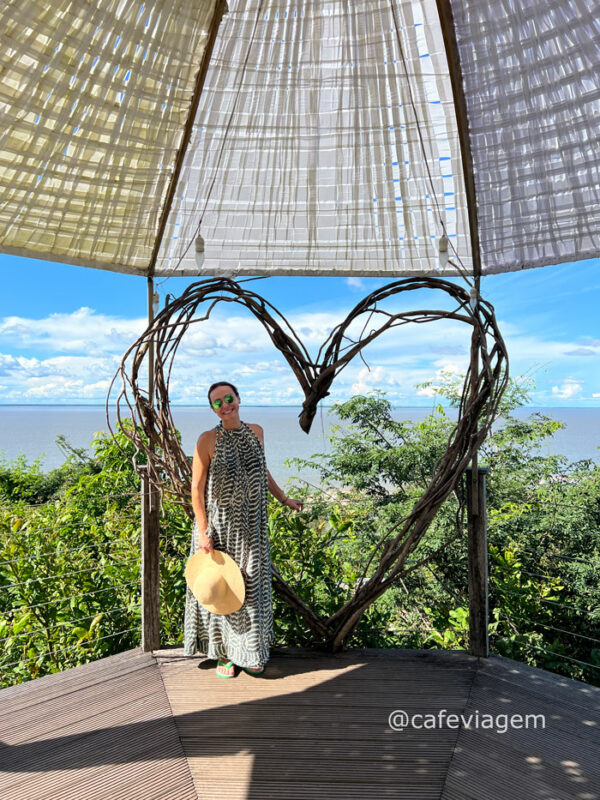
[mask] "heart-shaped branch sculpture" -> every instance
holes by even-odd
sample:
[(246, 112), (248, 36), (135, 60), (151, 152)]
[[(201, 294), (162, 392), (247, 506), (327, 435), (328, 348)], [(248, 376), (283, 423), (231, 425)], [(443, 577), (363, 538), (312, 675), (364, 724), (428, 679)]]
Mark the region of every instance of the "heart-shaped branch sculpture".
[[(173, 363), (179, 344), (191, 324), (207, 320), (215, 307), (221, 303), (235, 303), (246, 307), (261, 323), (274, 344), (287, 360), (305, 395), (300, 421), (303, 430), (309, 432), (319, 401), (327, 396), (336, 376), (364, 347), (385, 331), (411, 322), (420, 324), (447, 318), (472, 326), (471, 365), (463, 387), (458, 420), (426, 491), (408, 515), (387, 532), (380, 560), (350, 600), (325, 620), (308, 607), (282, 578), (274, 565), (275, 585), (279, 593), (303, 617), (317, 637), (336, 651), (349, 638), (365, 610), (402, 575), (408, 557), (414, 552), (442, 503), (451, 493), (490, 429), (507, 382), (507, 353), (490, 303), (472, 297), (464, 288), (439, 278), (407, 278), (384, 286), (365, 297), (329, 335), (314, 360), (283, 315), (261, 296), (228, 279), (209, 279), (192, 284), (180, 297), (172, 300), (157, 316), (152, 324), (128, 350), (112, 383), (120, 376), (122, 387), (117, 399), (117, 419), (122, 424), (121, 404), (126, 404), (135, 426), (121, 428), (135, 442), (136, 454), (143, 450), (147, 454), (149, 476), (162, 494), (166, 492), (183, 503), (191, 518), (190, 488), (191, 468), (177, 437), (170, 410), (169, 387)], [(392, 313), (379, 306), (386, 298), (421, 289), (434, 289), (443, 292), (454, 304), (450, 310), (414, 310)], [(140, 372), (152, 341), (155, 347), (154, 397), (150, 397), (139, 385)]]

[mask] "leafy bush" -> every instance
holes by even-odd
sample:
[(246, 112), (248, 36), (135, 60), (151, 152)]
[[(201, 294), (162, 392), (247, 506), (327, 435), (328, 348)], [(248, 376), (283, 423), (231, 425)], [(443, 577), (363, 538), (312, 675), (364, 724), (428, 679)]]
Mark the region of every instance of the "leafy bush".
[(81, 475), (97, 472), (98, 468), (82, 449), (73, 448), (63, 436), (58, 436), (57, 443), (66, 455), (66, 459), (63, 465), (46, 473), (42, 471), (40, 458), (29, 463), (23, 455), (10, 462), (0, 458), (0, 503), (9, 503), (21, 501), (31, 504), (42, 504), (54, 499), (65, 486), (74, 484)]
[[(120, 434), (116, 441), (104, 433), (94, 438), (92, 459), (68, 460), (65, 467), (43, 476), (37, 463), (29, 464), (21, 457), (10, 472), (11, 492), (4, 495), (0, 513), (0, 686), (5, 686), (126, 650), (140, 644), (140, 481), (133, 467), (133, 447), (128, 438)], [(184, 587), (183, 566), (189, 545), (189, 522), (180, 507), (166, 503), (161, 545), (161, 618), (163, 641), (177, 637), (182, 627), (181, 593)], [(30, 500), (39, 500), (51, 485), (51, 499), (41, 505), (31, 505)]]
[[(0, 465), (0, 686), (5, 686), (128, 649), (140, 643), (140, 521), (139, 480), (133, 466), (134, 451), (128, 437), (100, 435), (94, 440), (91, 458), (62, 441), (67, 458), (63, 467), (44, 474), (38, 462), (28, 463), (22, 458)], [(488, 467), (487, 504), (490, 575), (490, 641), (494, 652), (595, 683), (600, 683), (600, 536), (600, 466), (588, 460), (570, 464), (563, 456), (540, 456), (539, 447), (561, 424), (538, 412), (520, 420), (512, 412), (527, 400), (527, 385), (513, 383), (504, 398), (501, 419), (481, 449), (480, 462)], [(302, 484), (292, 490), (306, 502), (304, 512), (295, 514), (272, 501), (268, 512), (272, 558), (284, 578), (313, 609), (326, 618), (351, 597), (357, 585), (372, 573), (382, 541), (424, 490), (452, 429), (452, 418), (440, 405), (421, 423), (394, 420), (391, 405), (380, 392), (370, 397), (357, 396), (333, 408), (343, 424), (331, 431), (331, 452), (291, 463), (315, 470), (317, 487)], [(467, 552), (460, 494), (447, 499), (420, 545), (408, 572), (364, 613), (348, 646), (468, 648)], [(165, 645), (182, 643), (185, 590), (184, 568), (189, 550), (191, 524), (182, 507), (166, 499), (161, 520), (161, 641)], [(304, 622), (278, 596), (274, 598), (277, 645), (317, 645)], [(438, 388), (440, 396), (456, 404), (459, 382), (450, 380)]]
[[(480, 451), (480, 464), (487, 467), (487, 510), (490, 571), (490, 641), (493, 650), (503, 655), (600, 684), (600, 587), (597, 580), (600, 568), (600, 467), (590, 460), (570, 464), (563, 456), (540, 456), (540, 445), (563, 425), (538, 411), (521, 420), (512, 413), (528, 399), (529, 383), (513, 381), (503, 400), (500, 419)], [(295, 519), (286, 511), (273, 512), (271, 537), (276, 543), (294, 541), (294, 554), (285, 550), (290, 544), (275, 547), (275, 557), (284, 578), (298, 588), (297, 576), (302, 574), (301, 597), (314, 597), (320, 610), (335, 609), (348, 598), (347, 588), (368, 574), (367, 565), (375, 547), (393, 523), (401, 519), (426, 486), (437, 459), (444, 450), (453, 422), (440, 405), (421, 423), (393, 420), (391, 405), (380, 392), (370, 397), (354, 397), (332, 409), (346, 425), (332, 430), (331, 452), (305, 460), (291, 459), (292, 464), (316, 470), (319, 489), (305, 490), (309, 513)], [(428, 557), (432, 560), (405, 576), (367, 611), (349, 645), (468, 648), (468, 561), (457, 496), (445, 502), (419, 549), (418, 560)], [(286, 641), (306, 644), (311, 637), (286, 606), (277, 611)], [(334, 508), (341, 508), (353, 534), (333, 538), (328, 518)], [(458, 401), (459, 379), (448, 379), (437, 391), (454, 406)], [(302, 556), (312, 564), (309, 570), (300, 566)]]

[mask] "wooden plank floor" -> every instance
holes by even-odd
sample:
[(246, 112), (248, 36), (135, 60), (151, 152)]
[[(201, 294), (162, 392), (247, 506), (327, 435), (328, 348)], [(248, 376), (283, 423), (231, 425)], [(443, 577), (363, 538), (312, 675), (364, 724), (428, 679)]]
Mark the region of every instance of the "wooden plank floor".
[[(331, 656), (278, 651), (270, 662), (264, 678), (253, 678), (241, 672), (232, 682), (214, 676), (214, 662), (185, 658), (176, 651), (156, 653), (182, 742), (200, 798), (307, 800), (325, 795), (330, 800), (366, 800), (377, 797), (458, 800), (518, 800), (525, 798), (600, 800), (600, 689), (497, 657), (477, 660), (461, 652), (376, 650)], [(470, 727), (392, 731), (388, 723), (389, 713), (399, 708), (411, 714), (453, 713), (473, 716)], [(545, 728), (504, 730), (504, 714), (545, 714)], [(497, 722), (494, 730), (476, 726), (487, 714)]]
[(130, 800), (137, 798), (160, 798), (166, 800), (196, 800), (196, 794), (155, 658), (137, 649), (0, 691), (0, 799), (9, 800)]
[[(600, 689), (498, 657), (478, 660), (460, 652), (368, 650), (331, 655), (275, 649), (264, 676), (256, 679), (242, 672), (233, 680), (221, 680), (214, 673), (214, 663), (172, 649), (144, 655), (138, 649), (0, 692), (0, 799), (21, 800), (176, 798), (180, 800), (310, 800), (324, 795), (328, 800), (368, 800), (374, 797), (425, 800), (520, 800), (527, 797), (548, 800), (600, 800)], [(546, 728), (495, 730), (473, 727), (392, 730), (388, 723), (389, 713), (400, 708), (410, 714), (455, 713), (459, 715), (546, 714)]]
[(545, 729), (512, 729), (504, 734), (479, 728), (461, 729), (452, 763), (449, 769), (442, 800), (480, 800), (484, 798), (543, 798), (547, 800), (600, 800), (600, 689), (503, 658), (494, 656), (482, 659), (473, 684), (466, 713), (479, 709), (479, 714), (541, 714), (545, 715)]
[(309, 800), (325, 797), (329, 800), (368, 800), (372, 798), (417, 798), (428, 800), (440, 797), (459, 731), (455, 730), (394, 732), (388, 725), (389, 712), (400, 708), (417, 713), (437, 710), (441, 696), (446, 707), (460, 713), (466, 704), (478, 661), (462, 653), (423, 651), (347, 653), (336, 655), (275, 651), (262, 678), (240, 673), (234, 680), (223, 680), (214, 675), (214, 663), (166, 652), (157, 654), (165, 686), (200, 800), (253, 800)]

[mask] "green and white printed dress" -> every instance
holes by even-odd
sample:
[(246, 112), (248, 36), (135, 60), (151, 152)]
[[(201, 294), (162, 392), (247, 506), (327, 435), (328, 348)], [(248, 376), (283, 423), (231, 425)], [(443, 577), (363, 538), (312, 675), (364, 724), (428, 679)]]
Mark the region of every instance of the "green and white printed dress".
[[(205, 610), (197, 601), (191, 591), (187, 587), (184, 623), (184, 655), (193, 655), (199, 651), (212, 659), (227, 657), (241, 667), (263, 666), (269, 660), (269, 647), (273, 638), (272, 575), (269, 541), (267, 531), (267, 469), (264, 455), (259, 439), (243, 421), (239, 429), (229, 430), (219, 424), (216, 428), (215, 452), (210, 464), (205, 493), (208, 531), (213, 537), (214, 547), (229, 554), (241, 569), (245, 583), (245, 602), (238, 611), (228, 615), (218, 615)], [(194, 522), (190, 556), (198, 550), (199, 530)]]

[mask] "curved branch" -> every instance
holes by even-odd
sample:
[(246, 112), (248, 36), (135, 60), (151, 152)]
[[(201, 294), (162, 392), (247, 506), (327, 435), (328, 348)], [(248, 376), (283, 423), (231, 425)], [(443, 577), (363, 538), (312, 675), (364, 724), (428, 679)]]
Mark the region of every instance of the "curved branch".
[[(286, 318), (262, 297), (230, 279), (205, 279), (189, 286), (179, 298), (171, 300), (125, 354), (110, 386), (106, 407), (109, 429), (115, 434), (108, 418), (108, 401), (119, 378), (122, 384), (116, 400), (118, 427), (135, 444), (134, 464), (143, 452), (147, 461), (149, 479), (159, 490), (161, 499), (166, 492), (193, 517), (190, 500), (191, 466), (180, 445), (170, 412), (169, 387), (173, 365), (181, 340), (192, 324), (207, 320), (221, 302), (243, 305), (262, 325), (276, 348), (280, 351), (296, 375), (305, 396), (299, 424), (308, 433), (320, 400), (327, 396), (335, 378), (365, 346), (389, 329), (412, 322), (421, 324), (446, 318), (473, 326), (481, 371), (472, 380), (470, 366), (459, 402), (458, 419), (424, 493), (409, 514), (385, 532), (380, 559), (371, 576), (357, 590), (354, 596), (325, 621), (312, 611), (275, 570), (275, 589), (303, 617), (316, 636), (327, 640), (333, 649), (338, 649), (351, 634), (366, 609), (410, 568), (405, 563), (418, 546), (440, 506), (455, 489), (462, 474), (490, 430), (508, 379), (506, 347), (497, 325), (492, 305), (480, 299), (472, 310), (469, 293), (459, 285), (437, 278), (404, 278), (376, 290), (359, 302), (342, 323), (329, 334), (314, 361)], [(452, 310), (433, 309), (392, 313), (381, 309), (378, 305), (391, 296), (426, 288), (444, 292), (454, 303)], [(152, 398), (140, 384), (139, 377), (146, 360), (150, 340), (155, 343), (155, 377)], [(366, 315), (357, 340), (347, 334), (351, 325)], [(121, 407), (126, 405), (134, 427), (125, 426)], [(385, 318), (378, 328), (369, 327), (378, 314)]]

